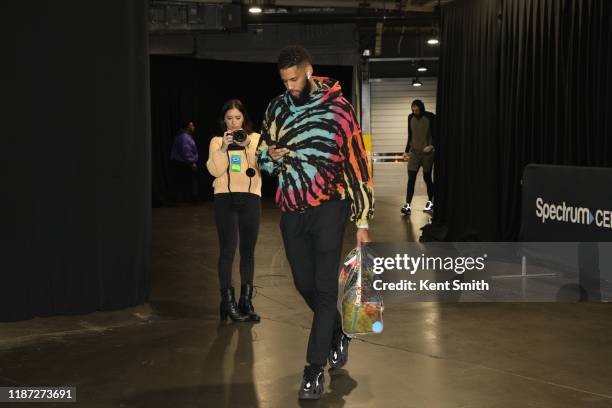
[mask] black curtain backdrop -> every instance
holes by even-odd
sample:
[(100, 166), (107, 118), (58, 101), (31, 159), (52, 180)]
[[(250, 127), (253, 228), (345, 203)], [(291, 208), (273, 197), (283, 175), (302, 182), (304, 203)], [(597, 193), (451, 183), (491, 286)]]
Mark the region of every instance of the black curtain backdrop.
[[(174, 138), (177, 133), (181, 118), (194, 120), (196, 127), (195, 139), (202, 164), (200, 174), (200, 195), (203, 200), (213, 200), (212, 178), (205, 168), (210, 140), (214, 136), (219, 135), (219, 121), (221, 108), (228, 99), (238, 98), (244, 103), (253, 122), (255, 130), (259, 132), (264, 112), (270, 100), (284, 91), (276, 65), (269, 63), (253, 63), (204, 60), (187, 57), (159, 56), (151, 56), (151, 86), (153, 202), (153, 206), (162, 206), (171, 202), (172, 182), (169, 158)], [(352, 67), (318, 65), (314, 62), (314, 74), (320, 76), (328, 76), (341, 81), (344, 95), (350, 100), (352, 91)], [(275, 179), (264, 176), (263, 185), (263, 196), (272, 196), (275, 190)]]
[(497, 18), (498, 10), (496, 2), (487, 0), (473, 1), (458, 1), (455, 7), (444, 9), (440, 56), (440, 71), (436, 111), (438, 118), (438, 140), (436, 148), (435, 192), (435, 222), (447, 225), (449, 229), (449, 240), (473, 240), (480, 236), (495, 236), (497, 232), (496, 220), (499, 215), (496, 201), (499, 178), (498, 158), (496, 153), (499, 140), (496, 136), (498, 128), (497, 102), (498, 42), (499, 31)]
[(8, 321), (60, 314), (79, 314), (102, 310), (116, 309), (143, 303), (148, 295), (150, 260), (150, 129), (148, 61), (147, 0), (124, 1), (118, 0), (96, 3), (95, 12), (86, 12), (81, 1), (55, 1), (5, 2), (2, 6), (2, 14), (16, 39), (15, 81), (18, 95), (12, 103), (16, 116), (10, 121), (18, 124), (17, 138), (0, 138), (0, 150), (12, 152), (9, 164), (11, 183), (8, 191), (12, 236), (2, 258), (2, 281), (0, 287), (0, 321)]
[[(450, 240), (513, 240), (517, 237), (520, 224), (521, 174), (528, 163), (605, 167), (612, 166), (612, 142), (608, 139), (612, 129), (610, 118), (612, 112), (609, 95), (612, 91), (612, 15), (610, 2), (605, 0), (458, 0), (443, 9), (440, 76), (437, 109), (440, 116), (440, 136), (437, 160), (437, 197), (435, 222), (448, 225)], [(593, 190), (612, 187), (592, 185)]]

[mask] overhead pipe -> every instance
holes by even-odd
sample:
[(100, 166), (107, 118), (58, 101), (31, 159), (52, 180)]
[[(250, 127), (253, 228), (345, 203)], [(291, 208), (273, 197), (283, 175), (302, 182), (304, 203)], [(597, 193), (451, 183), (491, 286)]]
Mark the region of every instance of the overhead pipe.
[[(409, 4), (402, 5), (394, 1), (344, 1), (322, 0), (276, 0), (273, 2), (274, 6), (287, 7), (313, 7), (334, 8), (338, 9), (345, 8), (362, 9), (360, 10), (373, 9), (389, 11), (408, 11), (433, 12), (435, 7), (433, 6), (421, 6)], [(367, 6), (363, 8), (362, 4), (367, 4)]]
[[(390, 0), (362, 1), (345, 1), (323, 0), (263, 0), (264, 7), (293, 7), (316, 8), (353, 9), (359, 9), (361, 10), (372, 9), (388, 11), (410, 11), (433, 12), (435, 1), (430, 5), (420, 5), (406, 4), (402, 5), (396, 2)], [(205, 4), (236, 4), (236, 2), (231, 0), (151, 0), (151, 4), (160, 3), (182, 3)], [(240, 3), (248, 7), (249, 0), (241, 0)]]

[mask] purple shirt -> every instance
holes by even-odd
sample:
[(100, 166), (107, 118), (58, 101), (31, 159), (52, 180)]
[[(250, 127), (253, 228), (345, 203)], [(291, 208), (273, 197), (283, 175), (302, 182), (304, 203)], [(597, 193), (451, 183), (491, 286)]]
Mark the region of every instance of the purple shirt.
[(198, 151), (194, 139), (189, 133), (183, 132), (176, 136), (174, 141), (170, 158), (176, 161), (191, 163), (198, 163)]

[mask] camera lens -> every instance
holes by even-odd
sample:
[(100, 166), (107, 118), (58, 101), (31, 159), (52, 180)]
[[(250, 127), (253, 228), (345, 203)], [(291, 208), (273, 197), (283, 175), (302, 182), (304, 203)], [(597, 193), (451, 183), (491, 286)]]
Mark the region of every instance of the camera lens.
[(246, 132), (243, 130), (237, 130), (232, 132), (233, 139), (235, 142), (242, 143), (246, 140), (247, 136)]

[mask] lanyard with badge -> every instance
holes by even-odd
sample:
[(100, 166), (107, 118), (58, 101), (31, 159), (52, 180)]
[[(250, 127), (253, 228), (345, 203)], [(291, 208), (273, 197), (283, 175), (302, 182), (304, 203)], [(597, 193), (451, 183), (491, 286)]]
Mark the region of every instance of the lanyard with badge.
[(240, 151), (229, 151), (230, 153), (230, 171), (233, 172), (240, 172), (241, 170), (241, 156)]

